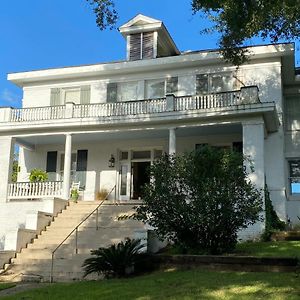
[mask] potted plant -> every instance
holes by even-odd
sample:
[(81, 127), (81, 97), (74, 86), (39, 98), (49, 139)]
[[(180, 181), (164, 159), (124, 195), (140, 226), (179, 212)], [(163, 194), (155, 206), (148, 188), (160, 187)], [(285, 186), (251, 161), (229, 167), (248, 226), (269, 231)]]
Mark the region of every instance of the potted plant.
[(104, 189), (99, 190), (96, 195), (96, 199), (99, 200), (105, 200), (106, 196), (107, 198), (108, 193), (107, 189), (102, 188)]
[(43, 182), (47, 181), (48, 177), (48, 176), (47, 172), (40, 169), (32, 169), (30, 173), (29, 178), (30, 182)]
[(79, 193), (77, 188), (73, 188), (72, 190), (71, 188), (71, 194), (70, 192), (71, 196), (71, 199), (76, 203), (79, 197)]

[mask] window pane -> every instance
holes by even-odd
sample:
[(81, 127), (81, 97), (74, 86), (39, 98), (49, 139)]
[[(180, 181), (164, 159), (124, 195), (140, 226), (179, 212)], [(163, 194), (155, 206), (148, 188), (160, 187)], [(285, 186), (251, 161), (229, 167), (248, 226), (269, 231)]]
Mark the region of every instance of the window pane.
[(118, 86), (118, 101), (129, 101), (138, 100), (138, 82), (125, 82), (123, 83), (119, 83)]
[(72, 102), (76, 104), (80, 104), (80, 89), (76, 89), (72, 90), (65, 90), (65, 103), (70, 102)]
[(120, 194), (122, 195), (126, 195), (127, 193), (127, 175), (128, 169), (127, 165), (122, 165), (121, 168), (121, 189)]
[(299, 113), (300, 109), (300, 99), (297, 97), (287, 97), (285, 103), (285, 109), (286, 129), (289, 130), (299, 130), (300, 128), (300, 117)]
[(126, 151), (122, 151), (120, 155), (120, 159), (123, 160), (128, 160), (128, 152)]
[(291, 160), (290, 162), (289, 160), (290, 178), (290, 186), (291, 194), (299, 194), (300, 192), (300, 160)]
[(200, 74), (196, 76), (196, 93), (199, 94), (206, 94), (208, 91), (208, 75), (206, 74)]
[(132, 155), (132, 159), (150, 159), (151, 157), (151, 151), (133, 151)]
[(146, 81), (146, 98), (149, 99), (160, 98), (165, 97), (165, 81), (161, 79), (159, 80), (152, 80)]

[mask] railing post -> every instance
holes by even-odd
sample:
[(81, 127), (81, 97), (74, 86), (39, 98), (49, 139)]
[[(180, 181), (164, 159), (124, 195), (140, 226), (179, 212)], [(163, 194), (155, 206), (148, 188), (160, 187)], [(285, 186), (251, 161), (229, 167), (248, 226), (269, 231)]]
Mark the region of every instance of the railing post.
[(99, 227), (98, 224), (98, 217), (99, 209), (97, 206), (96, 215), (96, 229), (97, 231)]
[(12, 108), (10, 107), (4, 107), (0, 108), (0, 122), (10, 122), (11, 120), (11, 116)]
[(78, 254), (78, 227), (76, 227), (75, 236), (75, 254)]
[(50, 278), (50, 283), (53, 283), (53, 277), (54, 263), (54, 253), (52, 253), (51, 261), (51, 265)]
[(175, 95), (173, 94), (167, 94), (166, 97), (166, 111), (175, 111)]
[(74, 105), (76, 105), (72, 102), (67, 102), (65, 106), (66, 110), (65, 108), (65, 118), (73, 118)]
[(259, 90), (257, 86), (248, 86), (244, 87), (241, 87), (241, 100), (239, 104), (246, 104), (259, 103), (259, 99), (258, 94)]

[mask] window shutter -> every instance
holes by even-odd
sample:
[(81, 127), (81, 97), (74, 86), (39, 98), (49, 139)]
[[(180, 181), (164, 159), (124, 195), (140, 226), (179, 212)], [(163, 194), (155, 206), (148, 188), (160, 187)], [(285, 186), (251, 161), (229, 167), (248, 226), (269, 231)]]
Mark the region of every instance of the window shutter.
[(172, 93), (176, 93), (178, 90), (178, 77), (170, 77), (172, 78), (167, 78), (167, 82), (166, 93), (168, 94)]
[(80, 104), (89, 104), (90, 102), (90, 86), (88, 85), (86, 86), (81, 86), (80, 91)]
[(80, 182), (80, 189), (85, 189), (86, 183), (86, 176), (87, 166), (88, 154), (88, 150), (78, 150), (77, 153), (76, 175), (76, 181), (79, 182)]
[(50, 151), (48, 152), (47, 153), (47, 159), (46, 170), (47, 174), (49, 172), (56, 172), (57, 170), (57, 151)]
[(52, 106), (62, 105), (61, 104), (61, 92), (60, 94), (61, 90), (58, 88), (53, 88), (52, 90), (51, 88), (50, 104)]
[(139, 34), (134, 34), (130, 35), (130, 39), (129, 60), (131, 60), (132, 61), (141, 59), (141, 33), (137, 33)]
[(154, 33), (152, 32), (145, 32), (147, 33), (143, 33), (142, 46), (142, 58), (145, 59), (152, 59), (154, 55)]
[(108, 83), (107, 86), (107, 101), (108, 103), (112, 103), (117, 102), (117, 83)]
[(206, 74), (199, 74), (197, 75), (196, 76), (196, 94), (207, 94), (208, 92), (208, 75)]
[(77, 160), (76, 171), (87, 171), (87, 164), (88, 150), (78, 150), (77, 153)]

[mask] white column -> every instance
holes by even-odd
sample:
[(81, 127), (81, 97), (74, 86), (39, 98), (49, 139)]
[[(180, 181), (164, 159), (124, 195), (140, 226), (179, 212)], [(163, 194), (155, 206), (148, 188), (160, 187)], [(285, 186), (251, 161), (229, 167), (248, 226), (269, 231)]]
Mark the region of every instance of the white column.
[(4, 137), (0, 137), (0, 176), (1, 180), (0, 189), (0, 202), (6, 202), (7, 198), (8, 186), (9, 183), (11, 183), (12, 169), (14, 152), (15, 140), (13, 137), (9, 136), (2, 136)]
[(169, 155), (176, 154), (176, 128), (170, 128), (169, 131)]
[[(250, 162), (245, 162), (245, 166), (250, 179), (256, 186), (261, 192), (262, 197), (264, 202), (265, 173), (264, 150), (264, 137), (265, 133), (264, 124), (263, 120), (260, 118), (255, 120), (243, 122), (243, 154), (250, 159)], [(244, 233), (246, 238), (254, 238), (259, 236), (263, 231), (265, 227), (265, 222), (256, 222), (253, 226), (249, 226)], [(254, 172), (251, 171), (250, 166), (251, 164), (254, 168)], [(264, 217), (264, 212), (262, 212), (262, 217)], [(264, 209), (264, 203), (263, 206)]]
[(71, 134), (67, 134), (66, 136), (65, 147), (64, 166), (63, 186), (63, 199), (68, 200), (70, 197), (70, 187), (71, 181), (70, 183), (71, 171), (71, 163), (72, 143), (72, 136)]
[(259, 188), (264, 188), (265, 179), (264, 158), (264, 124), (263, 120), (257, 120), (255, 121), (250, 121), (243, 123), (243, 154), (249, 158), (254, 168), (254, 172), (252, 174), (251, 172), (249, 163), (246, 163), (246, 167), (251, 181)]

